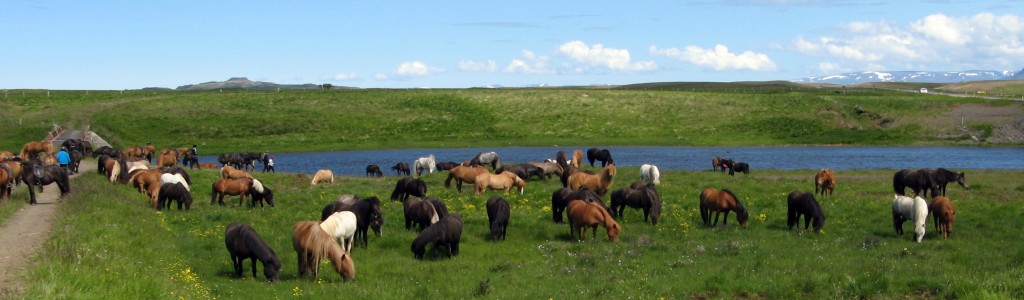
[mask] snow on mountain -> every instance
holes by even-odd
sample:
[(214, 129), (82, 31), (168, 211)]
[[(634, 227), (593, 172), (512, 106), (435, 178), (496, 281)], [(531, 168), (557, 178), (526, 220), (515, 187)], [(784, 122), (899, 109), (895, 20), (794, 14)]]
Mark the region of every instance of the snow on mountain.
[(855, 72), (817, 77), (811, 77), (795, 80), (792, 82), (809, 83), (848, 84), (853, 84), (869, 82), (916, 82), (939, 83), (951, 83), (969, 81), (996, 80), (1007, 80), (1012, 79), (1020, 72), (1010, 71), (978, 70), (970, 70), (966, 71), (947, 71), (943, 72), (923, 71), (873, 71)]

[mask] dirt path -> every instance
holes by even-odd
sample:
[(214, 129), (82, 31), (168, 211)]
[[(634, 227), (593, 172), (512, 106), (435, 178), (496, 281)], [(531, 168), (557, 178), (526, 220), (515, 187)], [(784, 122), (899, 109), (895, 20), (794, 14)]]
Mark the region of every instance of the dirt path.
[[(26, 285), (20, 280), (19, 276), (24, 274), (32, 265), (30, 260), (42, 247), (51, 234), (53, 221), (58, 212), (60, 191), (54, 183), (44, 187), (44, 193), (37, 193), (37, 200), (39, 204), (24, 207), (17, 212), (0, 227), (0, 297), (20, 294)], [(80, 166), (80, 173), (71, 176), (73, 178), (85, 173), (94, 172), (96, 164), (83, 162)], [(23, 197), (13, 198), (9, 201), (27, 201), (27, 194)], [(73, 184), (71, 192), (75, 191)]]

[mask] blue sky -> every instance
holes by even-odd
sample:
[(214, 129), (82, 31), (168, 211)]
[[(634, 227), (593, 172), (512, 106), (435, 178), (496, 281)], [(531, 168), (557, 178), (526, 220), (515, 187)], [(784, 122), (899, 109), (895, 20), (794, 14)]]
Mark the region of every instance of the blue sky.
[(506, 86), (622, 84), (671, 81), (742, 81), (787, 80), (857, 71), (902, 71), (1021, 70), (1024, 66), (1024, 3), (1018, 1), (911, 0), (907, 1), (798, 0), (591, 1), (509, 1), (498, 3), (470, 1), (44, 1), (8, 0), (0, 5), (5, 14), (0, 20), (0, 88), (91, 89), (137, 89), (147, 87), (170, 87), (238, 77), (278, 83), (325, 83), (366, 88), (457, 88), (496, 85)]

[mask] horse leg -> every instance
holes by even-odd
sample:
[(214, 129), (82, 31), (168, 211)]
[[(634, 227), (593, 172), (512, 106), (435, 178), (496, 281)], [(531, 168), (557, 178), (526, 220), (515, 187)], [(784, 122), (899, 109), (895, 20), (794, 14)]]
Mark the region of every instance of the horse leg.
[(902, 218), (900, 214), (894, 210), (893, 215), (893, 224), (895, 232), (898, 236), (903, 234), (902, 229)]
[(241, 277), (242, 275), (242, 267), (241, 258), (232, 254), (231, 259), (236, 276)]
[(805, 231), (806, 230), (808, 229), (811, 222), (812, 218), (810, 214), (804, 214)]
[(257, 259), (255, 256), (250, 258), (251, 262), (251, 266), (253, 277), (253, 278), (257, 278), (257, 269), (256, 265), (257, 261)]

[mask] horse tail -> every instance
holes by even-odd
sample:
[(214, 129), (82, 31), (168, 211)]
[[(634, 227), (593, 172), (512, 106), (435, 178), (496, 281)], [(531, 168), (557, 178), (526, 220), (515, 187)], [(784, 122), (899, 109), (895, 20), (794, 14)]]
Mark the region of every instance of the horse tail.
[(211, 196), (210, 199), (211, 199), (210, 203), (212, 204), (215, 202), (217, 194), (217, 183), (215, 182), (212, 186)]
[(453, 170), (449, 170), (449, 173), (447, 179), (446, 179), (444, 184), (445, 186), (445, 188), (450, 188), (450, 184), (452, 180), (454, 177)]

